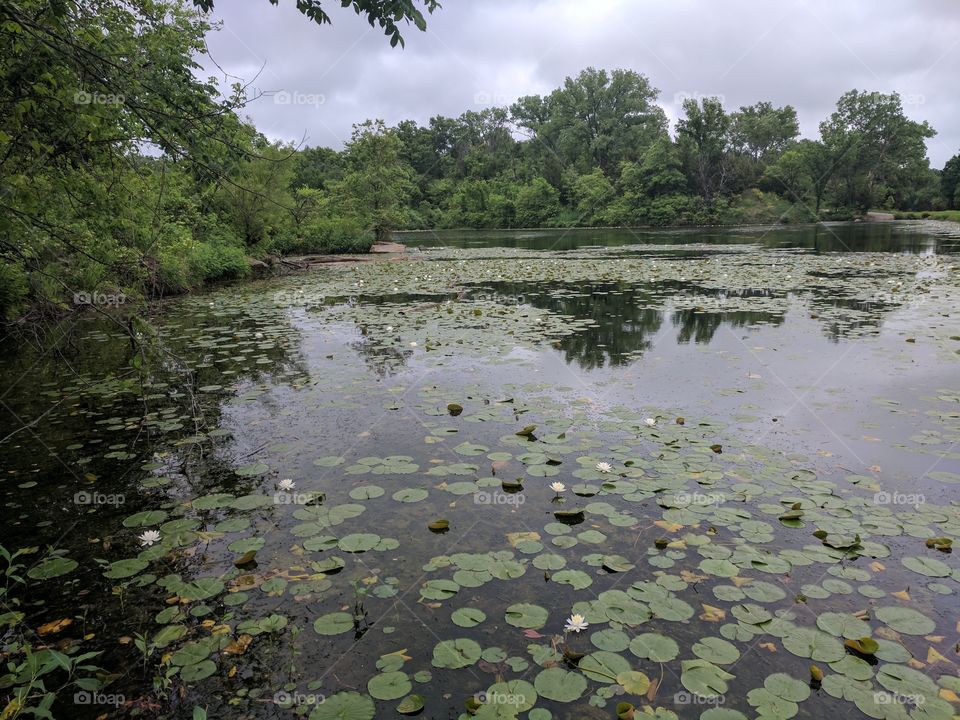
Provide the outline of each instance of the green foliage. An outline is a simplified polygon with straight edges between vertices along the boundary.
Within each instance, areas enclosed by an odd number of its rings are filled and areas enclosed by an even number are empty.
[[[421,31],[426,30],[426,21],[413,0],[343,0],[342,7],[352,6],[356,14],[365,16],[371,27],[378,25],[390,39],[391,46],[404,45],[404,41],[397,26],[400,21],[412,22]],[[297,0],[296,8],[312,21],[318,24],[329,24],[332,20],[322,7],[322,0]],[[194,5],[203,10],[209,12],[214,8],[214,0],[193,0]],[[421,0],[427,11],[431,13],[441,5],[437,0]],[[277,5],[280,0],[268,0],[273,5]]]
[[[942,197],[949,208],[956,209],[960,209],[960,154],[954,156],[946,163],[940,176],[940,190]]]
[[[905,188],[927,172],[929,165],[926,155],[925,140],[936,134],[928,124],[912,121],[905,116],[899,95],[895,93],[888,95],[853,90],[840,97],[835,113],[820,125],[821,137],[833,162],[831,174],[835,182],[838,199],[844,205],[865,211],[872,207],[892,207]]]
[[[542,177],[538,177],[528,184],[521,187],[517,193],[516,202],[516,221],[519,227],[537,227],[548,224],[552,220],[556,218],[561,209],[559,192]]]
[[[921,210],[960,206],[960,155],[938,175],[930,169],[924,151],[931,128],[904,117],[899,96],[853,91],[841,97],[836,111],[821,127],[821,139],[798,141],[795,110],[762,102],[728,114],[717,98],[686,102],[675,142],[667,135],[667,121],[648,78],[631,70],[586,69],[546,96],[526,96],[513,105],[466,112],[456,118],[433,117],[424,128],[409,120],[389,129],[381,120],[358,124],[345,149],[299,148],[270,141],[238,116],[246,101],[242,87],[225,88],[197,78],[195,58],[205,53],[208,23],[180,0],[64,0],[58,3],[26,0],[0,5],[0,147],[0,312],[7,320],[31,308],[54,314],[73,307],[78,296],[122,293],[134,299],[190,290],[207,282],[248,277],[252,259],[288,253],[362,252],[397,229],[441,227],[505,228],[568,225],[683,225],[849,217],[869,207]],[[434,10],[434,0],[356,0],[348,5],[399,43],[398,22],[423,24],[417,5]],[[319,23],[329,21],[318,0],[297,7]],[[194,2],[209,10],[210,0]]]
[[[414,192],[413,171],[400,160],[402,144],[396,133],[387,129],[382,120],[355,125],[353,135],[345,150],[347,169],[342,179],[333,186],[332,191],[334,206],[341,214],[372,232],[378,241],[387,240],[391,230],[404,226],[405,208]]]
[[[617,69],[610,72],[587,67],[575,78],[567,78],[563,86],[546,97],[532,96],[522,98],[510,108],[514,123],[530,132],[537,142],[534,146],[554,155],[561,166],[585,175],[597,166],[607,174],[615,173],[622,161],[635,160],[652,141],[666,134],[667,122],[663,110],[654,103],[659,93],[645,76],[631,70]]]
[[[708,202],[725,191],[730,180],[727,148],[730,117],[725,113],[719,98],[705,98],[699,103],[693,99],[684,100],[683,107],[685,115],[677,124],[678,142],[686,171],[692,186]]]

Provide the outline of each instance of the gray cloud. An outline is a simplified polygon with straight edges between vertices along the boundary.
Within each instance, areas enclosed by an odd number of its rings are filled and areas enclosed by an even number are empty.
[[[801,0],[775,3],[763,0],[672,0],[668,3],[637,0],[486,0],[468,3],[451,0],[429,20],[428,32],[405,31],[406,49],[391,49],[381,32],[330,0],[333,26],[316,27],[295,11],[293,0],[282,0],[276,9],[263,0],[218,0],[217,17],[224,25],[208,39],[212,57],[225,72],[249,82],[266,94],[248,108],[249,117],[271,138],[338,147],[349,137],[352,123],[379,116],[391,124],[409,118],[424,123],[436,114],[452,116],[491,105],[507,105],[521,95],[546,93],[586,66],[632,68],[647,75],[661,91],[660,102],[674,122],[684,95],[720,95],[729,110],[764,99],[797,107],[804,136],[816,137],[818,123],[831,112],[841,94],[851,88],[901,93],[909,117],[930,122],[939,134],[927,144],[935,168],[960,151],[960,98],[955,85],[960,72],[960,5],[954,0]],[[205,57],[202,62],[210,75],[223,74]]]

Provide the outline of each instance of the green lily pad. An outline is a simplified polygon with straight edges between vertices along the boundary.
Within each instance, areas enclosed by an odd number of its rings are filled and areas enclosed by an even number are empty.
[[[578,664],[579,668],[588,679],[603,683],[616,683],[618,674],[627,673],[631,671],[630,664],[624,657],[612,652],[599,650],[581,659]]]
[[[534,686],[538,694],[546,699],[565,703],[572,702],[580,698],[587,689],[587,681],[585,677],[578,673],[566,670],[560,667],[553,667],[541,671],[535,679]]]
[[[645,633],[635,637],[631,640],[629,648],[632,653],[638,657],[662,663],[674,660],[679,654],[679,646],[672,638],[656,633]]]
[[[538,629],[543,627],[546,623],[548,616],[548,611],[544,608],[537,605],[526,603],[520,603],[509,606],[506,610],[505,621],[512,626],[528,629]]]
[[[736,646],[726,640],[715,637],[706,637],[694,644],[691,648],[694,654],[703,659],[713,663],[722,665],[734,662],[740,657],[740,652]]]
[[[524,712],[532,708],[538,700],[538,694],[533,684],[521,679],[516,679],[508,681],[496,683],[490,686],[486,693],[486,702],[508,713]]]
[[[401,671],[393,671],[376,675],[368,681],[367,690],[373,698],[381,700],[391,700],[398,699],[408,694],[412,689],[412,684],[407,674]]]
[[[111,563],[108,567],[103,576],[112,579],[122,579],[130,577],[137,574],[146,568],[149,564],[146,560],[142,560],[138,558],[131,558]]]
[[[201,662],[183,667],[180,669],[180,678],[186,682],[196,682],[206,678],[212,675],[216,672],[216,664],[210,660],[204,660]]]
[[[471,639],[462,638],[442,641],[434,647],[432,663],[434,667],[454,669],[467,667],[474,664],[480,659],[482,652],[481,646]]]
[[[344,612],[334,612],[320,617],[316,619],[313,626],[316,633],[321,635],[330,636],[340,634],[354,629],[354,619],[351,614]]]
[[[78,567],[78,562],[70,558],[56,556],[46,558],[32,568],[27,572],[27,576],[33,579],[40,580],[45,580],[61,576],[71,572]]]
[[[712,663],[701,659],[696,660],[686,660],[681,662],[681,682],[685,688],[694,694],[706,697],[713,697],[723,695],[727,692],[728,686],[727,681],[733,679],[735,676]]]
[[[406,715],[414,715],[423,709],[424,705],[424,699],[422,695],[413,694],[406,697],[399,703],[396,709],[398,713]]]
[[[482,623],[486,619],[486,615],[481,610],[473,608],[460,608],[452,613],[451,618],[452,622],[460,627],[470,628]]]
[[[936,627],[935,622],[916,610],[904,607],[889,606],[880,608],[875,611],[875,617],[897,632],[910,635],[925,635],[933,632]]]
[[[379,535],[368,533],[354,533],[346,536],[340,539],[338,543],[339,549],[345,552],[354,553],[360,553],[368,551],[377,546],[381,539]]]
[[[313,709],[309,716],[309,720],[373,720],[377,711],[373,700],[368,696],[353,692],[341,692],[326,698],[323,702]]]

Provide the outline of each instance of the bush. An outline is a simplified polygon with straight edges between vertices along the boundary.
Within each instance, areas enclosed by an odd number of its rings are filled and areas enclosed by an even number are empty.
[[[361,253],[368,252],[374,241],[373,234],[360,226],[357,222],[346,219],[334,219],[326,217],[319,217],[313,219],[306,224],[298,236],[289,238],[277,244],[276,249],[284,254],[341,253]]]
[[[561,209],[559,192],[542,177],[538,177],[530,184],[523,187],[518,191],[515,204],[516,210],[516,219],[519,226],[524,227],[541,227],[559,215]]]
[[[28,296],[29,288],[27,276],[22,267],[8,263],[0,258],[0,319],[10,319],[21,308]]]
[[[206,243],[198,243],[189,258],[189,263],[192,279],[197,282],[243,278],[250,274],[250,267],[244,250],[234,245]]]

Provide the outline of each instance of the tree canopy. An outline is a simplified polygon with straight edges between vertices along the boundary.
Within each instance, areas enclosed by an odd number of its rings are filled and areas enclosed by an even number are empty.
[[[939,173],[930,169],[924,144],[934,130],[905,116],[899,96],[857,91],[846,93],[820,128],[820,137],[799,140],[796,110],[763,101],[730,112],[717,97],[687,101],[672,134],[650,79],[635,70],[587,68],[544,96],[525,96],[511,106],[469,110],[456,117],[433,116],[425,126],[408,119],[390,128],[381,120],[359,120],[345,148],[303,148],[269,140],[241,116],[251,98],[245,87],[198,79],[196,58],[205,51],[210,26],[191,0],[21,0],[0,5],[0,186],[0,314],[59,313],[93,290],[117,289],[139,298],[184,291],[209,280],[244,277],[261,261],[296,253],[363,251],[395,230],[452,227],[498,228],[591,225],[682,225],[851,218],[868,208],[934,209],[960,206],[960,155]],[[415,9],[412,2],[356,2],[353,8],[374,18],[387,11],[395,24]],[[297,4],[306,13],[318,3]]]
[[[421,31],[426,30],[426,20],[413,0],[341,0],[341,4],[344,8],[352,6],[356,14],[365,17],[371,26],[379,26],[390,39],[391,46],[404,45],[404,41],[397,23],[404,21],[412,23]],[[329,24],[333,21],[324,9],[322,0],[296,0],[296,8],[310,20],[318,24]],[[202,10],[208,12],[214,9],[214,0],[193,0],[193,4]],[[437,0],[422,0],[419,4],[423,5],[429,14],[441,6]],[[268,0],[274,6],[279,5],[279,0]]]

